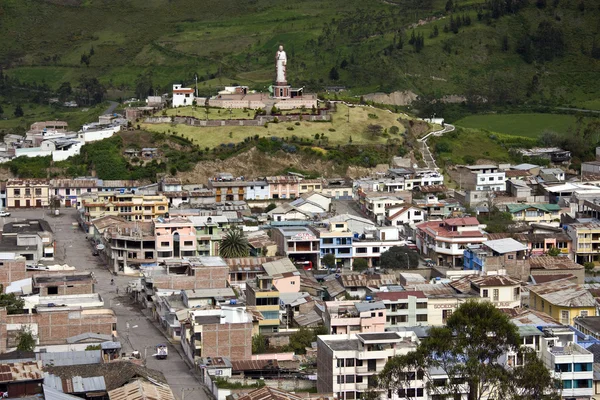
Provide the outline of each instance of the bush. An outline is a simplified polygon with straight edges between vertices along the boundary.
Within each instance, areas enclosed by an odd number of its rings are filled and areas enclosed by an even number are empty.
[[[292,131],[294,130],[294,127],[292,126],[290,126],[286,128],[287,130]]]
[[[595,264],[592,262],[586,262],[582,265],[584,265],[585,270],[587,273],[591,273],[595,268]]]
[[[357,258],[353,261],[352,265],[352,269],[357,272],[361,272],[367,269],[368,269],[368,263],[366,259],[362,258]]]
[[[302,124],[299,122],[295,122],[296,127],[297,126],[300,126]]]

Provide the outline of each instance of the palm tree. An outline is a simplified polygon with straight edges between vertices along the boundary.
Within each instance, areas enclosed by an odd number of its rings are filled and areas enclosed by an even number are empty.
[[[249,254],[249,245],[247,240],[241,229],[235,228],[230,230],[229,230],[221,242],[220,249],[220,256],[226,258],[230,258],[247,257]]]

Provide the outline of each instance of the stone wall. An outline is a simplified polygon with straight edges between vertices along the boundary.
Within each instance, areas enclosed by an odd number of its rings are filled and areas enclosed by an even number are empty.
[[[280,123],[281,122],[300,121],[300,115],[281,115],[271,116],[260,116],[254,119],[249,119],[243,120],[235,119],[229,120],[225,119],[221,120],[207,120],[190,117],[175,117],[171,119],[171,117],[152,117],[145,119],[144,123],[150,123],[154,124],[163,123],[168,123],[183,124],[192,126],[203,127],[237,126],[246,126],[253,127],[262,126],[266,123],[272,123],[276,117]],[[310,114],[302,115],[302,120],[314,122],[319,121],[326,122],[331,121],[331,115],[323,112],[321,114],[315,115]]]

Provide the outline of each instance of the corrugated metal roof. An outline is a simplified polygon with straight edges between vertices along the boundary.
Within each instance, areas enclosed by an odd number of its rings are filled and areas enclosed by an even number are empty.
[[[75,351],[59,352],[41,353],[37,354],[38,360],[41,360],[44,366],[48,365],[61,366],[75,365],[92,364],[102,363],[102,357],[101,350],[90,350],[88,351]]]
[[[43,379],[42,365],[41,361],[36,361],[32,362],[25,362],[9,364],[4,364],[0,365],[0,382],[13,382],[20,381],[39,380]]]
[[[174,400],[174,396],[169,386],[167,385],[155,385],[151,383],[143,382],[139,380],[113,390],[109,392],[109,396],[110,400]]]
[[[71,380],[73,388],[73,393],[84,393],[98,391],[106,391],[106,384],[103,376],[93,377],[84,378],[80,376],[73,376]]]
[[[46,386],[52,388],[61,392],[63,392],[63,388],[62,379],[58,376],[45,372],[44,375],[44,386]]]
[[[44,395],[45,400],[81,400],[81,398],[67,394],[63,393],[62,390],[58,390],[55,388],[51,386],[49,386],[44,383],[43,387]]]

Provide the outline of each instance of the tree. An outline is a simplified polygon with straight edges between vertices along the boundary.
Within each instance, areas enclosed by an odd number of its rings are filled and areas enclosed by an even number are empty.
[[[375,124],[369,124],[366,128],[366,134],[373,138],[380,136],[383,132],[383,128],[381,125]]]
[[[400,131],[399,127],[395,126],[391,126],[389,129],[389,133],[395,135],[397,135]]]
[[[72,93],[72,88],[70,82],[62,82],[57,92],[59,99],[63,102],[67,100],[68,98]]]
[[[337,69],[334,65],[334,67],[332,67],[329,73],[329,79],[333,81],[338,81],[340,77]]]
[[[137,76],[135,83],[135,93],[137,98],[141,100],[145,99],[147,96],[152,94],[153,90],[153,83],[151,74],[148,73],[144,73]]]
[[[88,66],[89,68],[90,60],[90,56],[84,53],[83,55],[82,53],[80,60],[80,64],[85,64],[87,68]]]
[[[560,255],[561,251],[557,247],[553,246],[548,250],[547,255],[555,257],[559,255]]]
[[[584,265],[585,270],[587,273],[591,273],[593,272],[595,268],[595,264],[592,262],[586,262],[582,265]]]
[[[14,112],[14,116],[18,118],[23,117],[24,113],[24,112],[21,105],[19,104],[16,105]]]
[[[36,343],[36,339],[32,333],[29,329],[24,327],[19,332],[17,338],[17,351],[24,351],[31,352],[35,349]]]
[[[289,349],[297,354],[306,354],[306,348],[311,346],[312,343],[316,341],[318,335],[323,335],[328,333],[326,327],[320,327],[313,329],[303,327],[291,335],[289,339]]]
[[[102,102],[106,93],[105,87],[95,78],[86,77],[82,77],[79,82],[79,86],[78,88],[81,94],[81,101],[88,105],[92,105],[97,104]]]
[[[353,261],[352,265],[352,269],[357,272],[361,272],[367,270],[368,268],[368,262],[366,259],[362,258],[357,258]]]
[[[322,264],[323,264],[329,268],[335,268],[336,264],[335,255],[330,253],[328,254],[326,254],[322,259]]]
[[[446,12],[450,12],[454,9],[454,5],[453,0],[448,0],[446,3],[445,8]]]
[[[507,387],[512,371],[500,364],[499,357],[510,351],[518,351],[521,341],[516,326],[512,324],[507,315],[495,307],[492,303],[470,300],[460,305],[448,319],[445,327],[431,327],[428,336],[421,341],[416,350],[404,355],[394,357],[387,362],[383,370],[379,375],[380,385],[389,390],[398,390],[406,379],[407,372],[414,371],[427,375],[432,368],[441,369],[448,375],[448,379],[442,383],[438,382],[434,384],[431,379],[427,379],[426,389],[432,395],[444,393],[460,393],[466,388],[468,400],[479,400],[493,394],[493,398],[506,398]],[[545,373],[549,375],[547,368]]]
[[[399,268],[414,268],[418,267],[419,263],[419,257],[417,252],[405,246],[393,246],[388,250],[381,254],[380,261],[380,265],[384,268],[388,268],[392,269]]]
[[[267,339],[261,334],[259,334],[252,337],[252,352],[253,354],[257,354],[266,353],[267,351]]]
[[[509,49],[509,39],[507,35],[504,35],[502,38],[502,50],[503,52],[507,52]]]
[[[0,308],[6,308],[9,315],[14,314],[18,314],[22,312],[24,305],[24,300],[16,296],[15,293],[4,293],[4,287],[0,283]]]
[[[1,104],[0,105],[0,115],[2,115],[4,111]]]
[[[539,359],[533,350],[525,347],[521,351],[524,363],[516,367],[509,376],[507,383],[507,391],[510,399],[521,400],[559,400],[562,398],[556,389],[561,382],[557,379],[553,379],[543,361]]]
[[[274,203],[270,203],[265,209],[266,214],[267,213],[271,211],[277,207],[278,206]]]
[[[232,258],[247,257],[249,253],[249,246],[248,242],[241,229],[235,228],[229,230],[221,242],[220,249],[220,256],[226,258]]]
[[[433,36],[434,37],[440,36],[439,35],[439,29],[437,25],[434,25]]]

